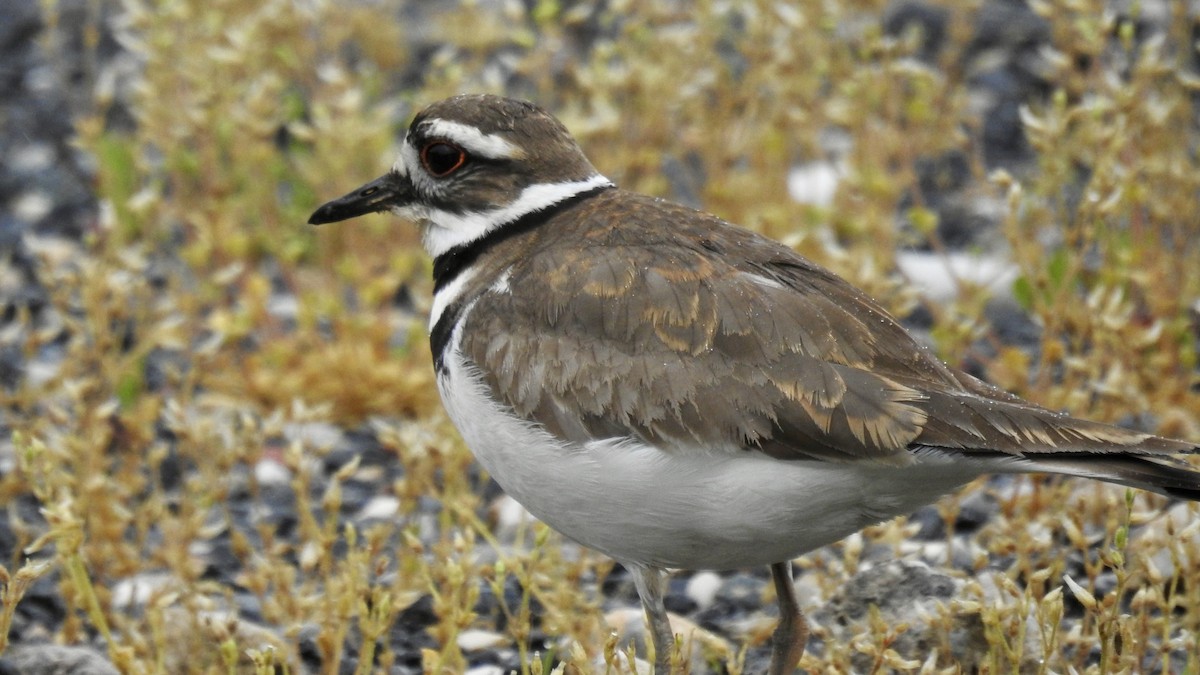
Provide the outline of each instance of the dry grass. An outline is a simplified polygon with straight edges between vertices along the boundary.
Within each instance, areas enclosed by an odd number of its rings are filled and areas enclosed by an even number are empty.
[[[913,59],[918,37],[889,39],[878,26],[882,0],[841,3],[622,3],[599,20],[618,36],[577,51],[591,4],[462,3],[464,8],[402,21],[396,3],[198,1],[157,4],[124,0],[121,36],[141,66],[129,82],[136,132],[110,131],[102,123],[113,92],[97,86],[96,113],[78,122],[78,144],[95,155],[105,216],[79,256],[45,260],[39,274],[54,294],[49,323],[26,322],[11,335],[31,357],[65,335],[66,358],[57,373],[4,393],[18,469],[0,478],[0,503],[36,498],[46,522],[13,522],[22,539],[5,566],[0,636],[31,577],[52,574],[70,611],[55,639],[69,645],[99,634],[124,672],[262,672],[293,658],[298,633],[311,626],[329,672],[339,672],[351,632],[365,637],[357,672],[384,672],[398,656],[384,637],[400,611],[428,592],[437,618],[422,662],[431,672],[459,672],[466,664],[455,637],[486,620],[471,612],[481,584],[516,579],[525,594],[505,628],[531,674],[564,660],[586,673],[592,660],[614,651],[588,579],[604,576],[609,564],[595,556],[564,558],[558,536],[537,526],[529,549],[506,550],[477,515],[482,505],[470,458],[437,406],[421,324],[392,303],[402,287],[428,307],[428,267],[411,228],[382,217],[317,231],[302,224],[313,206],[381,173],[412,107],[460,91],[504,91],[537,99],[560,113],[600,169],[628,188],[665,195],[664,158],[701,167],[704,208],[778,237],[854,280],[901,314],[918,302],[894,269],[897,203],[917,189],[915,160],[955,149],[977,158],[970,131],[977,128],[958,59],[971,29],[972,3],[950,3],[949,45],[935,69]],[[976,160],[977,188],[1007,205],[1003,231],[1021,273],[1015,296],[1045,329],[1037,357],[1004,345],[986,365],[992,381],[1045,405],[1108,421],[1147,410],[1165,434],[1200,440],[1196,324],[1187,304],[1200,297],[1200,183],[1188,20],[1179,17],[1165,42],[1141,45],[1094,0],[1039,6],[1054,30],[1053,95],[1024,116],[1038,165],[1022,175],[986,177]],[[1077,490],[1030,481],[1029,489],[1009,497],[979,540],[992,554],[1013,560],[997,596],[972,581],[939,621],[976,617],[986,628],[979,672],[1016,672],[1029,662],[1027,631],[1039,632],[1041,672],[1200,672],[1200,588],[1193,577],[1200,551],[1193,506],[1187,536],[1132,544],[1127,529],[1157,516],[1164,500],[1108,488]],[[323,448],[288,434],[289,425],[313,421],[374,426],[405,472],[390,488],[400,505],[394,522],[363,529],[338,524],[339,485],[358,469],[350,465],[319,490],[312,483]],[[254,468],[268,455],[286,467],[299,520],[297,542],[288,544],[264,524],[250,529],[226,507],[233,490],[260,495]],[[813,672],[847,672],[865,654],[881,672],[958,672],[943,650],[925,661],[905,661],[889,648],[900,628],[864,622],[856,640],[805,657]],[[193,551],[221,532],[231,532],[242,585],[257,595],[277,637],[265,639],[219,613],[231,590],[206,579]],[[834,127],[855,139],[835,201],[829,207],[796,204],[781,189],[792,163],[821,155],[820,135]],[[986,292],[964,285],[957,300],[934,309],[938,347],[951,363],[990,330],[979,314]],[[576,640],[576,647],[548,660],[530,651],[529,602],[544,606],[543,630]],[[151,571],[170,578],[138,613],[115,603],[120,581]],[[841,563],[804,562],[823,588],[837,588],[855,571],[855,547],[838,545]],[[1073,588],[1062,584],[1064,547],[1084,552],[1090,573]],[[1057,630],[1067,596],[1084,605],[1085,619],[1069,634]],[[152,383],[145,365],[163,350],[181,358]],[[1094,579],[1105,569],[1117,572],[1118,590],[1095,596]],[[906,217],[925,233],[932,215],[919,197]],[[441,505],[433,530],[421,526],[422,497]],[[160,470],[166,461],[186,468],[179,484],[163,485]],[[299,299],[294,314],[274,307],[277,286]],[[867,532],[869,541],[901,537],[895,524]],[[407,46],[420,39],[432,46],[418,64]],[[1100,649],[1100,665],[1087,665],[1092,645]],[[1192,655],[1181,664],[1166,645]]]

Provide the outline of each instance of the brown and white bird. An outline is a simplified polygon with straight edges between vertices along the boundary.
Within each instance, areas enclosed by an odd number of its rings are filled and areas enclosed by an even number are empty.
[[[467,95],[435,102],[414,117],[391,172],[318,209],[308,222],[318,225],[384,210],[419,224],[434,267],[435,291],[429,333],[439,391],[447,411],[478,460],[506,492],[557,531],[618,560],[632,571],[649,620],[659,673],[667,671],[673,639],[662,597],[665,568],[723,569],[770,565],[782,617],[773,639],[771,673],[792,673],[804,650],[808,630],[794,593],[789,560],[868,526],[921,507],[986,472],[1047,472],[1092,478],[1195,500],[1200,499],[1200,473],[1176,457],[1199,450],[1195,445],[1070,417],[1041,408],[945,365],[863,292],[781,244],[689,207],[619,189],[593,167],[561,122],[532,103],[486,95]]]

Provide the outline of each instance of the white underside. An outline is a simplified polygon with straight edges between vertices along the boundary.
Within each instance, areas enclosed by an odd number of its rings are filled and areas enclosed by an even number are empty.
[[[838,540],[870,524],[913,511],[979,475],[1002,468],[981,462],[933,458],[905,467],[804,461],[782,461],[751,452],[733,453],[703,449],[670,452],[629,440],[613,439],[581,444],[560,442],[538,426],[519,419],[490,399],[476,369],[463,361],[457,330],[451,339],[445,372],[438,378],[439,391],[450,416],[479,461],[507,493],[558,532],[623,562],[672,568],[729,569],[781,562]]]

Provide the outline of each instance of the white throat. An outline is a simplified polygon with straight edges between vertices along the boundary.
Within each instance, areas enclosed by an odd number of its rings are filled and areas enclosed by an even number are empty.
[[[599,187],[613,184],[604,175],[596,174],[586,180],[568,182],[535,184],[524,188],[518,197],[507,205],[485,211],[456,214],[439,209],[427,208],[420,214],[426,223],[423,239],[424,247],[431,256],[435,258],[457,246],[469,243],[508,223],[512,222],[528,214],[542,210],[580,193]]]

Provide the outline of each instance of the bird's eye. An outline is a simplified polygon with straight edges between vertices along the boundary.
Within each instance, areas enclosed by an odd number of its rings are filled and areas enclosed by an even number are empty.
[[[464,150],[453,144],[441,141],[429,143],[423,147],[420,154],[421,161],[425,169],[433,176],[437,178],[445,177],[462,167],[466,163],[467,155]]]

